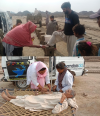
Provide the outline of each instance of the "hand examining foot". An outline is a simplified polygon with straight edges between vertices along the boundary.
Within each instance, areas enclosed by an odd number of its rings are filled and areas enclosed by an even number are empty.
[[[42,88],[41,92],[42,91],[43,92],[47,92],[47,89],[46,88]]]
[[[53,86],[53,91],[55,91],[57,86],[55,86],[57,85]]]
[[[59,92],[63,93],[62,88]]]

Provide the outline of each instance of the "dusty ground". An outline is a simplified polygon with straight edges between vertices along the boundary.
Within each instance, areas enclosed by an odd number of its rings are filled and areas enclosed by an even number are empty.
[[[76,99],[79,106],[79,108],[77,112],[77,115],[75,116],[100,116],[100,98],[99,100],[100,96],[100,90],[99,92],[100,86],[100,74],[88,74],[88,76],[76,77],[75,83],[75,87],[74,88],[76,91],[77,92]]]

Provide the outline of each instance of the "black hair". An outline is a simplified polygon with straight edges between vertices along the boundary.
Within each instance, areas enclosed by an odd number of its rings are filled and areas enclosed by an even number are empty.
[[[98,54],[98,50],[97,46],[96,46],[92,44],[91,45],[90,47],[87,43],[87,41],[83,41],[79,42],[78,46],[78,50],[82,53],[84,50],[85,52],[84,56],[97,56]]]
[[[16,20],[16,26],[18,23],[22,23],[23,22],[19,19]]]
[[[45,68],[43,68],[40,70],[38,71],[43,71],[47,69]]]
[[[51,17],[50,15],[50,18],[54,18],[53,14]]]
[[[64,8],[71,8],[71,6],[70,2],[64,2],[61,6],[62,10]]]
[[[78,24],[76,24],[73,28],[72,30],[77,34],[79,35],[83,35],[85,33],[85,29],[84,25]]]
[[[57,69],[65,69],[65,63],[63,62],[59,62],[56,66]]]

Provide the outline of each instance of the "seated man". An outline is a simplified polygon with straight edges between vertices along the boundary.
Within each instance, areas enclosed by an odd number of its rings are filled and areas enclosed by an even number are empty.
[[[75,102],[71,99],[71,100],[67,98],[73,98],[74,98],[76,94],[74,90],[68,90],[64,93],[63,94],[59,92],[57,94],[57,92],[46,94],[39,95],[35,96],[31,95],[19,96],[11,96],[6,88],[7,97],[5,93],[6,92],[2,92],[1,97],[2,95],[2,98],[16,105],[17,106],[24,107],[26,109],[30,109],[28,110],[33,111],[48,110],[53,109],[52,112],[53,113],[58,113],[66,109],[67,109],[68,105],[68,104],[75,108],[77,108],[78,107],[76,103],[77,102]]]

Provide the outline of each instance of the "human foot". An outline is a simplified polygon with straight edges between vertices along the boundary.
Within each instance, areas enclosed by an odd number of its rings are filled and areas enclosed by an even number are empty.
[[[3,91],[1,95],[3,99],[7,100],[5,101],[10,101],[11,99],[7,97],[4,91]]]
[[[6,91],[7,97],[11,98],[11,96],[6,88]]]

